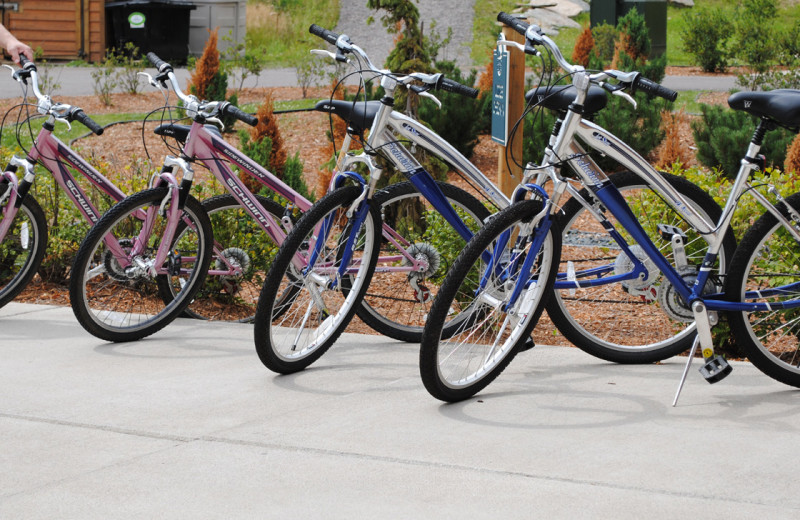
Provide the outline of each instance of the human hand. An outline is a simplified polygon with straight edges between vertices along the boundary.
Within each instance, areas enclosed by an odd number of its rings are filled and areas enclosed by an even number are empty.
[[[31,47],[21,42],[15,38],[12,38],[8,43],[6,47],[7,51],[11,56],[12,60],[19,65],[20,60],[19,55],[21,54],[25,56],[28,60],[33,61],[33,52]]]

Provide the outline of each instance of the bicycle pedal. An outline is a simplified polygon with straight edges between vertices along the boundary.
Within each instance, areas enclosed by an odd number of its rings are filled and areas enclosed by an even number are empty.
[[[531,337],[529,337],[519,346],[518,351],[518,353],[530,350],[535,347],[535,343]]]
[[[721,355],[716,355],[704,363],[699,370],[702,376],[706,379],[708,383],[712,384],[720,381],[732,372],[733,368],[729,364]]]
[[[675,226],[663,224],[658,224],[657,228],[660,235],[664,240],[671,242],[674,236],[678,235],[677,236],[681,237],[683,243],[685,243],[687,238],[685,233],[679,228]]]

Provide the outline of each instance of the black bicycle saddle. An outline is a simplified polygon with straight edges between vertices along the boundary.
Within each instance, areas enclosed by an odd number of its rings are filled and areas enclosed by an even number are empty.
[[[771,119],[782,126],[794,128],[800,127],[800,90],[786,89],[778,89],[765,92],[738,92],[728,98],[728,105],[735,110],[741,110],[758,117]]]
[[[526,101],[530,103],[539,103],[543,106],[549,109],[561,112],[566,111],[570,104],[574,102],[578,90],[573,85],[558,85],[560,86],[540,87],[528,91],[525,95]],[[608,99],[606,91],[600,87],[591,85],[584,103],[584,115],[588,116],[594,114],[604,108],[607,104]]]
[[[355,101],[357,102],[342,100],[324,100],[319,102],[315,105],[314,110],[327,113],[332,113],[344,119],[353,130],[357,133],[361,133],[365,130],[371,127],[380,105],[380,101]]]
[[[155,134],[174,138],[181,143],[185,143],[187,139],[191,126],[182,124],[172,123],[158,125],[154,130]],[[204,128],[210,132],[222,138],[219,128],[213,125],[204,125]]]

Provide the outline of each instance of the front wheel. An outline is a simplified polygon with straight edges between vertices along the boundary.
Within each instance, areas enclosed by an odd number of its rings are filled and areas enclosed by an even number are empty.
[[[795,387],[800,387],[800,308],[797,304],[800,299],[800,245],[783,225],[769,211],[759,218],[742,239],[739,247],[733,257],[726,284],[726,295],[730,301],[762,305],[762,309],[750,312],[746,311],[729,312],[728,315],[734,338],[751,362],[764,373],[776,380]],[[800,210],[800,194],[794,194],[785,200],[796,212]],[[784,212],[785,216],[791,221],[792,217]]]
[[[302,370],[321,357],[348,325],[364,295],[377,262],[381,227],[379,210],[367,200],[361,203],[352,216],[346,215],[362,192],[361,186],[347,186],[328,193],[302,216],[279,249],[260,294],[254,324],[256,350],[261,361],[270,370],[285,374]],[[341,282],[344,277],[349,278],[347,287]]]
[[[41,207],[31,195],[27,195],[24,199],[0,245],[0,307],[4,306],[11,301],[25,288],[37,271],[44,257],[47,246],[47,223],[45,215]],[[6,214],[13,209],[6,206],[0,206],[0,227],[5,222]],[[4,192],[3,185],[0,185],[0,195]]]
[[[210,222],[200,203],[192,197],[188,197],[183,211],[179,218],[187,225],[187,231],[174,237],[163,265],[155,265],[156,255],[169,220],[170,202],[165,205],[163,215],[159,208],[169,191],[165,186],[146,190],[125,199],[110,209],[91,230],[81,244],[73,264],[70,281],[70,297],[73,310],[78,320],[87,331],[99,338],[116,342],[137,340],[152,334],[164,327],[183,311],[205,278],[211,258],[212,235]],[[172,292],[177,296],[166,303],[161,297],[166,284],[172,285]],[[152,227],[149,233],[142,231],[144,224],[151,219]]]
[[[475,236],[459,256],[445,279],[433,304],[423,334],[420,352],[420,372],[424,385],[431,395],[443,401],[454,402],[469,398],[492,382],[506,367],[518,352],[525,347],[551,293],[558,264],[560,237],[557,224],[552,222],[538,250],[533,250],[532,220],[543,208],[539,200],[526,200],[512,205],[495,215]],[[459,318],[460,325],[451,336],[443,335],[443,323]],[[478,269],[483,279],[480,286],[476,286],[470,273]],[[533,263],[528,276],[521,275],[526,259]],[[511,301],[514,287],[521,283],[521,292],[515,302]],[[472,294],[470,301],[455,298],[460,294]],[[490,269],[484,267],[487,255],[491,256]]]

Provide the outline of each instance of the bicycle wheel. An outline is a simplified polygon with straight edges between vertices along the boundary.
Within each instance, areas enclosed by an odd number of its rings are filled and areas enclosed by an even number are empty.
[[[23,200],[6,235],[0,245],[0,307],[4,306],[11,301],[25,288],[37,271],[43,259],[47,246],[47,222],[43,210],[31,195],[27,195]],[[4,207],[0,206],[0,227],[4,223]]]
[[[376,205],[370,206],[362,223],[356,230],[346,213],[362,192],[361,186],[348,186],[331,192],[317,202],[296,224],[277,254],[260,295],[255,318],[255,346],[262,363],[271,370],[286,374],[304,369],[323,355],[347,326],[365,293],[377,261],[381,229],[379,212]],[[346,247],[352,247],[353,253],[346,271],[352,279],[347,289],[343,288],[338,270]],[[319,253],[312,267],[298,268],[293,261],[309,262],[313,253]]]
[[[547,305],[548,314],[558,329],[569,341],[589,354],[605,360],[620,363],[650,363],[665,359],[690,348],[695,334],[694,318],[691,311],[677,295],[672,284],[668,282],[638,246],[633,245],[632,252],[646,264],[649,273],[646,279],[602,284],[591,287],[558,289]],[[564,205],[562,214],[563,240],[559,280],[595,280],[600,277],[629,272],[633,267],[629,258],[587,209],[575,199],[571,199]],[[684,220],[637,176],[629,172],[622,172],[610,176],[653,242],[660,247],[662,254],[675,266],[675,261],[671,241],[659,235],[658,224],[679,227],[686,235],[685,247],[688,266],[678,270],[688,282],[695,278],[708,244],[705,238],[692,230]],[[717,223],[722,211],[709,194],[685,179],[669,174],[661,174],[687,200],[689,204],[710,222]],[[731,231],[726,234],[707,292],[721,292],[722,283],[718,273],[724,273],[735,248],[735,240]],[[623,236],[628,244],[635,243],[609,212],[604,214]],[[594,200],[585,189],[580,194],[589,201]]]
[[[206,199],[202,204],[209,217],[213,231],[214,245],[210,269],[212,273],[222,271],[222,274],[209,274],[189,305],[184,312],[186,316],[198,319],[252,322],[256,309],[259,293],[265,280],[265,276],[279,248],[272,239],[238,202],[231,194],[225,194]],[[284,208],[276,202],[265,197],[256,195],[258,202],[280,223]],[[162,284],[167,291],[162,296],[167,303],[176,297],[175,284]],[[177,232],[179,236],[187,230],[186,223],[181,223]]]
[[[783,304],[796,303],[800,298],[800,245],[772,214],[765,212],[742,238],[740,245],[732,259],[726,282],[726,295],[730,301],[768,304],[767,310],[750,312],[744,311],[729,312],[728,316],[734,338],[751,362],[764,373],[776,380],[795,387],[800,387],[800,308],[781,308]],[[785,200],[796,211],[800,211],[800,194],[794,194]]]
[[[433,304],[423,333],[420,351],[420,372],[424,385],[431,395],[441,400],[453,402],[468,398],[483,389],[499,375],[524,346],[543,311],[543,305],[550,295],[557,270],[560,241],[558,225],[553,223],[539,251],[531,251],[531,234],[526,230],[532,218],[543,209],[540,201],[527,200],[514,204],[495,215],[475,236],[459,256],[445,279]],[[512,309],[505,310],[526,257],[532,253],[536,255],[527,283]],[[500,260],[489,274],[482,290],[471,283],[469,273],[481,264],[485,252]],[[464,313],[457,331],[450,337],[442,337],[442,326],[445,319]],[[469,303],[455,301],[455,295],[470,293],[474,296]]]
[[[445,275],[467,243],[415,188],[410,182],[402,182],[388,187],[375,194],[373,201],[381,208],[382,224],[389,226],[397,235],[388,240],[386,234],[382,237],[377,266],[366,294],[357,311],[358,316],[375,331],[398,340],[418,343],[432,302]],[[437,183],[469,229],[475,233],[491,213],[477,199],[462,189],[443,183]],[[409,259],[402,252],[426,263],[428,267],[422,271],[412,271]],[[345,287],[349,287],[350,277],[342,280]]]
[[[73,310],[78,320],[87,331],[101,339],[118,342],[141,339],[163,328],[182,312],[205,278],[211,258],[212,227],[200,203],[191,196],[187,198],[182,217],[191,230],[175,238],[170,246],[170,252],[163,265],[155,265],[155,257],[168,221],[158,209],[168,192],[165,186],[140,192],[125,199],[110,209],[92,229],[82,243],[74,262],[70,282],[70,297]],[[153,209],[154,224],[151,233],[145,237],[140,236],[144,221],[143,216],[148,209]],[[164,290],[158,284],[173,284],[177,297],[167,303],[159,296]],[[118,258],[107,245],[106,240],[115,240],[126,256]],[[164,215],[169,215],[169,204],[166,204]],[[142,239],[146,241],[141,247],[137,247]]]

